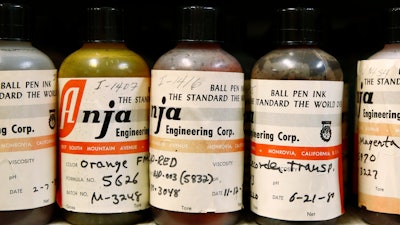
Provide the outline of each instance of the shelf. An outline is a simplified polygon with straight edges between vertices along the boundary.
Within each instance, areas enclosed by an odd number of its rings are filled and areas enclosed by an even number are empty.
[[[350,208],[346,210],[345,214],[340,217],[338,222],[337,225],[368,225],[359,217],[358,210],[355,208]],[[70,224],[60,219],[58,219],[47,225],[70,225]],[[256,225],[256,223],[251,221],[242,221],[237,224],[238,225]],[[148,222],[146,223],[141,223],[136,225],[156,225],[156,223],[152,222]]]

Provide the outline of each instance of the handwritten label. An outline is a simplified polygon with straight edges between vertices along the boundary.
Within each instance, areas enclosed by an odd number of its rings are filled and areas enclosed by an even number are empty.
[[[3,175],[0,179],[0,197],[3,201],[0,202],[0,209],[7,211],[22,210],[42,207],[55,203],[56,177],[56,119],[56,70],[25,70],[17,71],[0,71],[0,75],[2,79],[0,82],[0,158],[3,163],[0,164],[0,169]]]
[[[400,214],[399,207],[395,207],[400,205],[400,196],[398,192],[400,185],[398,181],[400,177],[397,166],[400,155],[400,102],[398,99],[398,87],[400,83],[399,65],[400,60],[394,59],[376,59],[372,60],[363,60],[358,62],[357,91],[357,103],[356,112],[358,127],[358,167],[359,205],[363,206],[372,211],[393,214]]]
[[[158,208],[181,212],[199,213],[210,212],[227,212],[236,211],[242,209],[243,158],[244,142],[243,123],[244,104],[243,73],[238,73],[211,71],[186,71],[152,70],[152,79],[150,122],[150,195],[151,204]]]
[[[75,79],[59,78],[61,95],[60,104],[60,137],[59,146],[61,153],[61,206],[69,211],[89,213],[116,213],[137,211],[149,208],[148,179],[148,166],[149,162],[148,147],[148,141],[149,127],[148,123],[149,105],[149,88],[150,82],[149,78],[97,78]]]
[[[65,195],[67,199],[77,197],[90,199],[89,204],[97,207],[103,204],[109,205],[109,204],[121,206],[132,202],[135,207],[139,208],[143,207],[142,202],[142,196],[146,196],[146,193],[143,193],[138,186],[143,184],[141,180],[144,175],[142,170],[137,170],[136,168],[146,165],[148,158],[145,156],[136,156],[136,164],[130,165],[133,160],[129,156],[128,160],[118,160],[119,157],[106,157],[109,158],[116,158],[116,161],[104,160],[91,161],[85,160],[81,160],[79,164],[72,160],[73,156],[66,162],[64,171],[71,176],[66,175],[65,179],[67,183],[64,187],[66,188]],[[81,186],[85,183],[92,185],[98,183],[101,188],[95,191],[84,188],[77,189],[76,186]],[[72,176],[72,174],[80,171],[83,171],[87,176]],[[72,204],[67,203],[70,201],[65,201],[68,208],[74,210],[78,209]],[[96,173],[100,173],[102,174],[98,179]],[[126,190],[138,190],[132,192]],[[88,176],[90,174],[94,174],[94,176]]]
[[[307,221],[332,219],[341,215],[343,208],[341,201],[341,190],[340,183],[342,170],[340,161],[342,152],[341,120],[342,106],[343,82],[339,81],[313,81],[263,80],[253,79],[251,97],[252,118],[251,133],[251,159],[250,163],[251,171],[251,210],[259,215],[284,220],[294,220]]]

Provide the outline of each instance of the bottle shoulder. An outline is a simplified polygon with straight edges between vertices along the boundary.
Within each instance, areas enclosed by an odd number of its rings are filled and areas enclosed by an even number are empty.
[[[386,44],[382,49],[368,57],[368,59],[400,59],[400,44]]]
[[[152,69],[167,70],[186,70],[209,71],[239,72],[243,72],[241,65],[237,59],[232,55],[218,45],[199,45],[194,44],[190,45],[179,45],[165,53],[160,57],[156,61]]]
[[[32,70],[51,69],[55,69],[54,64],[50,57],[40,50],[29,43],[25,43],[17,44],[19,43],[8,44],[4,44],[4,42],[0,42],[0,70]]]
[[[59,74],[60,77],[130,77],[149,77],[150,73],[149,68],[144,58],[135,52],[127,48],[88,48],[84,47],[77,50],[66,57],[60,65]]]
[[[257,79],[286,79],[309,80],[328,80],[339,81],[343,80],[343,73],[339,61],[332,55],[318,48],[284,48],[280,49],[276,49],[269,52],[257,60],[252,70],[252,78]]]

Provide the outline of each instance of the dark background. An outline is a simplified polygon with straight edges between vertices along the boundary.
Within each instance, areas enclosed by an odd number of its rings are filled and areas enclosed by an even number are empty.
[[[32,14],[31,27],[33,45],[50,56],[58,69],[65,57],[82,47],[82,29],[84,22],[84,10],[90,6],[115,6],[123,8],[126,13],[126,42],[129,48],[145,58],[150,68],[161,55],[175,46],[177,42],[179,26],[178,21],[179,6],[193,4],[205,4],[218,7],[221,13],[219,35],[223,48],[237,57],[242,64],[245,73],[249,74],[256,60],[276,48],[273,15],[275,9],[282,7],[316,7],[321,9],[324,21],[322,41],[319,47],[337,58],[341,65],[344,73],[344,79],[350,83],[349,98],[351,112],[353,106],[357,61],[366,58],[383,48],[385,35],[385,10],[390,7],[400,7],[400,0],[350,0],[346,1],[329,0],[239,0],[235,1],[225,0],[204,1],[186,0],[177,1],[147,0],[142,1],[134,0],[35,0],[22,0],[16,2],[28,4],[31,8]],[[351,187],[353,161],[352,144],[352,112],[349,117],[349,152],[345,178]]]
[[[220,23],[222,23],[219,33],[223,48],[229,51],[240,51],[255,59],[259,58],[275,47],[275,35],[273,27],[272,16],[275,9],[281,7],[288,7],[303,6],[320,8],[326,21],[323,31],[324,35],[320,47],[332,55],[338,58],[345,70],[355,67],[356,60],[365,58],[383,47],[385,22],[382,15],[385,9],[389,7],[400,6],[400,1],[376,0],[350,0],[346,1],[304,0],[245,0],[231,1],[227,0],[203,1],[188,0],[184,1],[152,0],[139,1],[135,0],[52,0],[23,1],[18,2],[29,4],[33,12],[32,27],[32,41],[35,46],[51,56],[58,67],[64,57],[81,47],[83,16],[84,9],[89,6],[116,6],[124,8],[126,15],[126,41],[129,48],[143,56],[148,61],[150,68],[158,57],[175,46],[177,38],[177,30],[179,26],[177,20],[179,6],[187,4],[206,4],[216,6],[220,9]],[[353,74],[344,74],[351,77]]]

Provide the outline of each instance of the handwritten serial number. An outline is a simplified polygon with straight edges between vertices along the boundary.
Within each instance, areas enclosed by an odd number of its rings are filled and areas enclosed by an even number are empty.
[[[188,87],[192,90],[202,85],[201,80],[201,79],[196,77],[185,75],[186,76],[182,76],[175,79],[169,79],[168,76],[162,76],[158,83],[158,86],[168,85],[172,85],[176,87],[177,88],[184,88]]]
[[[124,81],[116,82],[107,82],[107,80],[102,80],[100,81],[99,81],[95,89],[95,90],[99,90],[103,88],[108,88],[109,90],[114,91],[117,93],[120,91],[133,91],[139,86],[138,82],[122,82]]]

